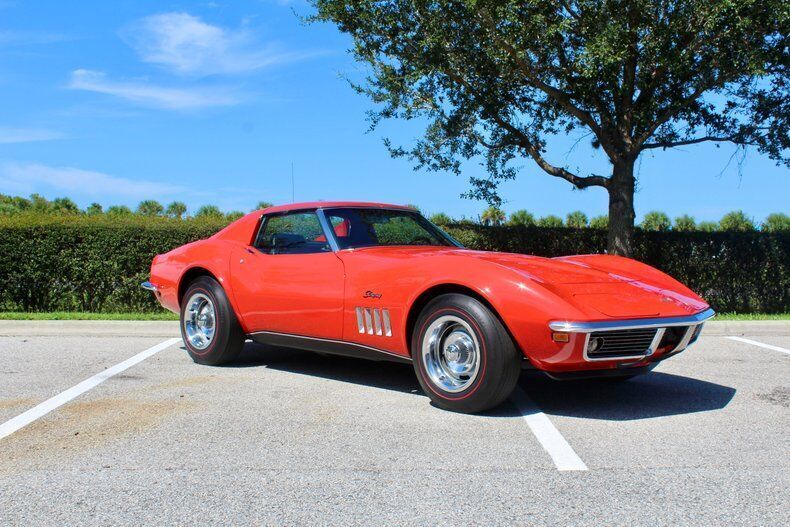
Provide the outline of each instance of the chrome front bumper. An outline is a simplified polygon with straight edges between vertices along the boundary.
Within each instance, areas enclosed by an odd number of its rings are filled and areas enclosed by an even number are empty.
[[[671,349],[663,352],[662,357],[666,357],[683,351],[698,337],[703,324],[716,314],[711,308],[693,315],[680,317],[671,317],[625,320],[584,322],[564,321],[551,321],[548,327],[555,332],[584,334],[583,354],[585,361],[641,361],[652,355],[660,348],[668,328],[686,327],[683,334]],[[607,335],[618,344],[611,345],[617,351],[606,354],[592,355],[590,349],[590,338],[600,338],[602,343],[606,343]],[[649,330],[655,328],[655,333],[650,336],[649,346],[646,341],[637,342],[635,337],[629,335],[629,330]],[[633,343],[633,347],[629,350],[628,343]]]

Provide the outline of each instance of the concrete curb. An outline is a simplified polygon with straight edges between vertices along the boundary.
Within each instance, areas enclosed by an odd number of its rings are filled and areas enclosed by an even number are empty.
[[[790,321],[786,320],[770,321],[718,321],[714,320],[706,323],[702,334],[705,336],[740,336],[744,335],[759,336],[786,336],[790,335]]]
[[[179,323],[175,321],[18,321],[0,320],[0,336],[62,336],[107,337],[144,336],[157,337],[180,337]],[[790,336],[790,321],[714,321],[706,323],[703,333],[704,336]]]
[[[180,331],[178,321],[22,321],[0,320],[0,336],[70,336],[93,337],[125,337],[129,336],[172,337],[180,337]]]

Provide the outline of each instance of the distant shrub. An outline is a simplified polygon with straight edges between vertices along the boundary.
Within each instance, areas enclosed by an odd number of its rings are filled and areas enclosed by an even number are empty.
[[[537,226],[541,227],[554,228],[560,228],[564,226],[562,219],[560,217],[553,215],[548,215],[541,218],[537,221]]]
[[[646,213],[641,224],[640,222],[640,227],[645,230],[652,231],[666,231],[670,229],[671,225],[670,218],[665,213],[658,211],[653,211]]]
[[[675,218],[674,225],[673,229],[677,231],[688,232],[697,230],[696,220],[690,215],[683,215]]]
[[[522,209],[513,212],[508,219],[507,224],[513,226],[517,225],[526,226],[534,226],[536,223],[534,215],[527,211]]]
[[[720,230],[725,231],[736,231],[743,232],[752,231],[756,229],[755,225],[753,220],[747,216],[744,212],[739,210],[728,213],[723,216],[719,223]]]
[[[429,217],[429,220],[436,225],[442,226],[447,225],[453,222],[452,218],[451,218],[445,213],[440,212],[434,214]]]
[[[590,227],[596,229],[608,229],[609,219],[608,215],[600,215],[593,217],[590,221]]]
[[[768,232],[785,232],[790,231],[790,216],[783,213],[774,213],[767,216],[766,219],[761,226],[761,230]]]
[[[586,215],[581,211],[573,211],[566,216],[566,226],[572,228],[584,228],[588,226],[588,219]]]

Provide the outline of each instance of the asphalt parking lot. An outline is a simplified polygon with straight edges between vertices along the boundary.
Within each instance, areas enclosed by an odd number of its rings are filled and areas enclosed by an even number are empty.
[[[697,345],[644,377],[617,386],[598,382],[553,382],[533,373],[523,373],[516,396],[495,412],[480,416],[454,414],[434,408],[420,391],[410,366],[331,357],[248,344],[238,365],[217,368],[195,365],[175,340],[176,326],[169,323],[0,323],[0,523],[6,525],[274,524],[373,525],[393,524],[566,525],[790,525],[790,323],[709,324]],[[79,384],[147,350],[150,355],[101,382]],[[52,410],[19,427],[20,416],[67,390]]]

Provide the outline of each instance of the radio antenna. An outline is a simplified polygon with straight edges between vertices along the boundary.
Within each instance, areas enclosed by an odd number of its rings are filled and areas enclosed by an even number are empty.
[[[292,161],[291,166],[291,173],[292,193],[292,203],[296,202],[295,201],[295,190],[294,169],[294,164]]]

